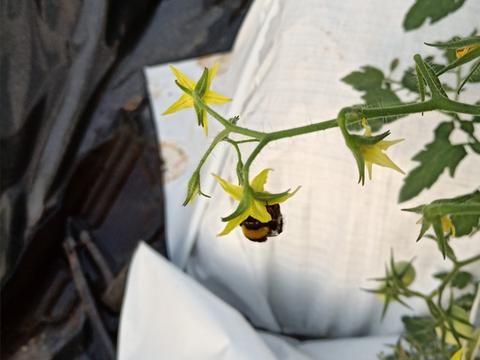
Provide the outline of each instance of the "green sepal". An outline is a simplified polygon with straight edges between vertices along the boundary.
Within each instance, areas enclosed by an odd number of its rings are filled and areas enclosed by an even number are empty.
[[[266,202],[271,202],[276,200],[284,196],[288,195],[291,189],[287,189],[289,190],[279,193],[257,192],[253,192],[253,197],[258,200]]]
[[[444,49],[455,49],[462,48],[475,45],[480,45],[480,36],[476,35],[478,36],[472,36],[464,38],[459,38],[445,42],[431,43],[424,42],[425,45]]]
[[[431,223],[425,219],[423,217],[421,228],[418,236],[416,240],[416,242],[420,241],[421,239],[426,233],[429,229],[431,225]]]
[[[419,54],[414,55],[414,60],[418,69],[421,75],[426,81],[431,93],[433,99],[434,97],[440,96],[448,98],[438,78],[438,77],[433,68],[428,62],[425,62]]]
[[[208,79],[208,70],[209,69],[205,68],[202,74],[202,75],[196,84],[195,88],[194,89],[195,93],[201,98],[204,96],[207,89]]]
[[[420,94],[421,100],[422,102],[425,101],[426,90],[425,87],[425,80],[421,74],[421,73],[417,64],[415,67],[415,70],[417,78],[417,87]]]
[[[435,218],[431,223],[436,236],[436,240],[441,252],[444,259],[446,258],[446,246],[447,240],[444,235],[440,217]]]
[[[424,209],[426,205],[421,205],[413,208],[409,208],[401,209],[402,211],[411,212],[419,214],[423,214]]]
[[[233,212],[229,215],[220,219],[224,222],[225,222],[229,221],[237,217],[247,210],[250,205],[251,199],[251,197],[246,195],[241,200],[234,212]]]
[[[204,126],[203,121],[204,109],[197,105],[198,104],[194,102],[194,109],[196,113],[197,117],[197,120],[198,126]]]
[[[365,145],[372,145],[376,144],[390,135],[390,131],[386,131],[386,132],[379,134],[380,135],[371,136],[351,135],[352,139],[354,139],[358,144]]]
[[[176,85],[184,92],[189,95],[192,96],[192,91],[181,84],[176,80],[175,81]]]
[[[460,85],[457,90],[458,95],[459,94],[461,90],[465,85],[468,80],[473,77],[473,76],[480,68],[480,61],[478,61],[471,69],[471,70],[467,76],[465,78]]]
[[[210,196],[206,194],[201,191],[200,182],[200,176],[199,171],[195,171],[192,175],[189,181],[187,188],[187,192],[183,205],[184,206],[188,205],[190,202],[194,200],[195,196],[200,195],[210,198]]]

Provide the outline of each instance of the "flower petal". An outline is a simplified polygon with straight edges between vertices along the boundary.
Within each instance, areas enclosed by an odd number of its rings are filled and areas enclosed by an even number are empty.
[[[193,100],[189,95],[185,94],[184,94],[173,104],[165,111],[161,114],[166,115],[174,113],[184,109],[193,107]]]
[[[251,184],[252,189],[257,192],[263,192],[264,190],[264,186],[267,180],[268,176],[268,172],[272,170],[273,169],[268,168],[263,170],[258,174],[255,177],[252,181]]]
[[[203,113],[202,121],[202,125],[204,129],[205,133],[205,136],[209,137],[208,136],[208,123],[207,114],[205,110]]]
[[[231,101],[231,98],[229,98],[216,92],[208,90],[203,97],[203,101],[207,104],[223,104]]]
[[[287,194],[281,197],[276,199],[272,202],[269,202],[269,205],[272,205],[281,203],[287,200],[291,197],[297,193],[297,192],[301,187],[302,186],[298,186],[294,191]]]
[[[380,149],[385,150],[386,150],[391,146],[401,142],[405,140],[403,139],[398,139],[396,140],[392,140],[390,141],[386,140],[382,140],[376,144]]]
[[[362,145],[362,151],[365,161],[366,162],[370,162],[379,165],[379,166],[391,168],[403,174],[405,174],[389,157],[378,148],[378,146],[372,145]]]
[[[217,63],[216,62],[210,70],[209,68],[207,82],[207,88],[206,86],[207,91],[210,89],[211,83],[214,78],[216,75],[218,68],[219,64]]]
[[[225,227],[217,236],[223,236],[228,234],[238,226],[245,220],[247,219],[249,215],[248,212],[244,212],[244,213],[237,217],[227,222],[226,226]]]
[[[183,86],[191,90],[195,88],[196,83],[187,76],[172,65],[169,65],[170,70],[172,71],[176,78],[179,83]]]
[[[213,174],[212,174],[217,181],[228,194],[232,196],[235,200],[240,201],[243,195],[243,191],[242,187],[232,184],[224,180],[217,175]]]
[[[372,162],[366,162],[367,169],[368,173],[369,180],[372,180]]]
[[[272,220],[271,216],[268,212],[265,204],[257,200],[252,200],[252,201],[248,210],[249,215],[261,222],[266,223]]]

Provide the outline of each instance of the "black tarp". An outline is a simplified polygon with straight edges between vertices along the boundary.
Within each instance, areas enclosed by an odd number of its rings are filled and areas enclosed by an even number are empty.
[[[140,238],[149,242],[165,255],[161,164],[155,128],[146,95],[142,70],[144,66],[226,50],[230,48],[250,1],[152,0],[121,1],[107,0],[30,0],[2,0],[0,10],[0,142],[1,190],[0,209],[1,228],[0,259],[2,340],[2,358],[22,359],[75,358],[111,358],[114,351],[122,289],[129,259]]]

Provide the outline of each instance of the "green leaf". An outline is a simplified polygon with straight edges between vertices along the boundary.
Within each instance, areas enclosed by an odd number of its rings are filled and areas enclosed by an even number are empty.
[[[443,122],[435,129],[435,137],[434,141],[426,145],[425,149],[421,151],[412,158],[421,164],[415,168],[405,177],[403,186],[400,192],[399,201],[403,202],[412,198],[419,194],[422,190],[430,188],[434,184],[445,169],[449,170],[450,176],[453,176],[456,168],[460,162],[467,154],[463,145],[452,145],[449,140],[449,137],[454,128],[452,122]]]
[[[451,284],[455,287],[459,289],[463,289],[471,283],[473,279],[473,275],[469,272],[461,271],[454,277]]]
[[[480,154],[480,143],[473,143],[469,144],[471,149],[478,154]]]
[[[436,324],[434,320],[430,317],[408,316],[403,316],[402,319],[407,335],[412,337],[422,344],[427,344],[431,342],[436,340],[435,328]]]
[[[410,8],[404,19],[403,26],[406,31],[409,31],[420,27],[429,18],[431,25],[459,9],[464,4],[465,0],[417,0],[415,4]]]
[[[390,106],[402,103],[397,95],[393,91],[389,89],[379,88],[371,89],[365,93],[362,97],[368,105],[377,106]]]
[[[401,80],[402,85],[409,90],[413,92],[419,92],[417,84],[418,82],[416,73],[414,68],[410,67],[405,70]]]
[[[384,79],[384,75],[382,71],[377,68],[368,65],[361,67],[362,71],[354,71],[340,80],[350,85],[355,89],[361,91],[368,91],[372,89],[380,88],[382,84]]]
[[[474,133],[475,129],[472,121],[470,121],[460,120],[460,128],[466,133],[471,136],[474,136]]]
[[[455,304],[458,306],[462,307],[464,310],[468,311],[472,308],[474,300],[475,300],[475,293],[468,293],[461,296],[455,300]]]

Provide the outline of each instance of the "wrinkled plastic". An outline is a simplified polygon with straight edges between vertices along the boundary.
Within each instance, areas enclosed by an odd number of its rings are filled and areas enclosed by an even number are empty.
[[[136,245],[140,239],[152,244],[165,255],[161,161],[155,130],[147,100],[141,70],[145,65],[229,49],[249,1],[185,1],[165,2],[150,0],[121,1],[91,0],[59,2],[48,0],[26,1],[7,0],[0,9],[2,52],[0,56],[1,87],[0,106],[1,191],[0,206],[1,219],[0,270],[2,301],[2,358],[72,358],[81,354],[96,358],[111,358],[114,351],[119,312],[127,264]]]

